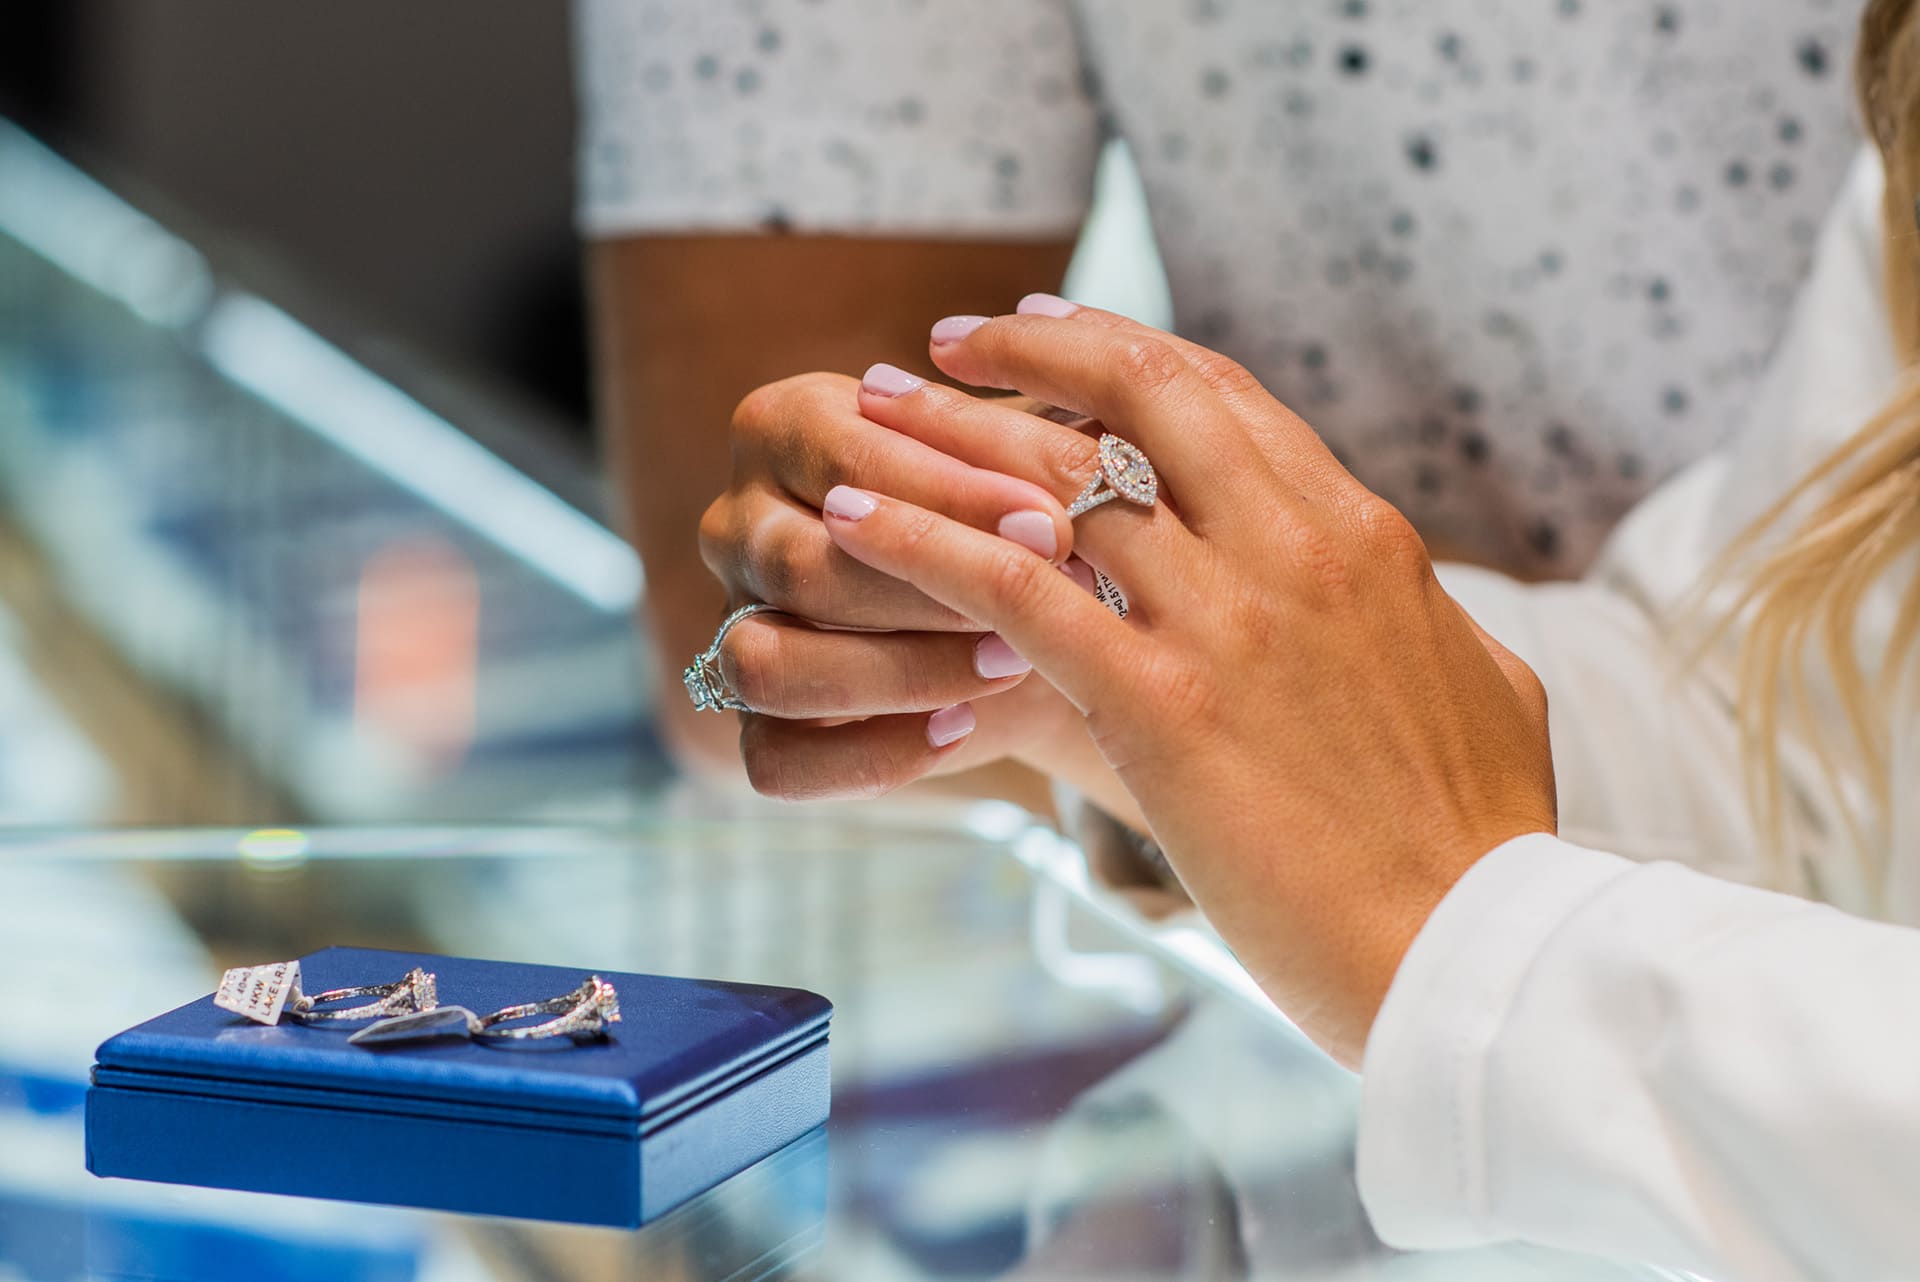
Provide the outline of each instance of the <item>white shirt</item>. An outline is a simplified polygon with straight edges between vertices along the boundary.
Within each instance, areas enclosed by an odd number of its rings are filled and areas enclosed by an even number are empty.
[[[1848,71],[1861,0],[578,0],[581,222],[589,235],[791,228],[815,232],[1015,238],[1072,236],[1089,209],[1095,158],[1107,133],[1125,138],[1140,170],[1181,333],[1238,358],[1429,536],[1493,564],[1561,577],[1584,568],[1617,519],[1664,477],[1701,456],[1738,426],[1803,278],[1817,229],[1856,143]],[[919,353],[874,351],[871,358],[913,363]]]
[[[1821,238],[1814,273],[1743,434],[1664,485],[1627,518],[1586,582],[1528,589],[1483,572],[1447,570],[1448,587],[1480,622],[1536,668],[1549,688],[1564,835],[1523,837],[1488,855],[1446,897],[1407,955],[1372,1033],[1365,1063],[1359,1165],[1361,1191],[1381,1236],[1398,1246],[1439,1247],[1513,1238],[1646,1259],[1726,1279],[1828,1279],[1863,1282],[1920,1277],[1920,778],[1920,682],[1908,681],[1895,714],[1891,813],[1876,833],[1892,857],[1884,925],[1763,886],[1774,886],[1865,910],[1870,898],[1836,810],[1800,745],[1787,744],[1788,786],[1804,798],[1807,836],[1787,869],[1770,867],[1744,803],[1725,652],[1676,685],[1663,640],[1679,603],[1727,539],[1886,403],[1900,377],[1883,310],[1879,162],[1864,157]],[[1863,604],[1860,646],[1870,660],[1884,651],[1893,604],[1920,566],[1907,558]],[[1815,671],[1815,701],[1837,710],[1837,695]]]

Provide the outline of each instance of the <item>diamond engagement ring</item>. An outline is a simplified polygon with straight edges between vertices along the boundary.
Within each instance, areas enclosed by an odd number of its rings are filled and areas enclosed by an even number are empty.
[[[227,970],[213,999],[216,1006],[265,1025],[276,1025],[283,1017],[301,1022],[369,1020],[436,1009],[437,1005],[437,976],[416,967],[400,980],[386,984],[345,987],[308,996],[300,992],[300,969],[298,961]],[[324,1004],[371,996],[375,1001],[347,1008],[317,1009]]]
[[[400,1015],[379,1022],[357,1032],[348,1040],[359,1045],[380,1044],[463,1036],[479,1040],[543,1040],[564,1037],[582,1040],[605,1036],[608,1025],[622,1021],[618,995],[613,985],[595,974],[567,994],[545,1000],[508,1007],[483,1017],[462,1006],[443,1006],[434,1010]],[[557,1016],[542,1023],[511,1028],[499,1028],[495,1025],[539,1015]]]
[[[1156,472],[1147,458],[1137,447],[1111,434],[1103,434],[1098,441],[1098,469],[1085,488],[1067,509],[1069,517],[1075,517],[1118,497],[1142,507],[1150,507],[1156,502],[1158,485]]]
[[[709,647],[695,658],[683,671],[683,683],[695,709],[718,711],[753,711],[727,684],[719,664],[721,646],[730,630],[745,619],[762,612],[777,612],[777,607],[764,603],[752,603],[734,610],[721,623]]]
[[[621,1021],[621,1013],[617,992],[612,984],[595,974],[570,993],[542,1001],[506,1008],[482,1018],[479,1038],[540,1039],[565,1036],[577,1039],[604,1036],[607,1025]],[[558,1017],[538,1024],[511,1028],[498,1028],[494,1025],[535,1015],[554,1015]]]

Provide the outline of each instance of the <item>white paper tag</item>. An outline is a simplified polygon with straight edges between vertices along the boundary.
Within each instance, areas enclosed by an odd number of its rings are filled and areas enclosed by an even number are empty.
[[[264,966],[235,968],[226,972],[214,997],[215,1005],[265,1025],[276,1025],[290,997],[299,988],[300,976],[299,962],[295,961]]]
[[[1094,595],[1099,602],[1104,605],[1119,618],[1124,619],[1128,617],[1129,609],[1127,598],[1118,586],[1104,572],[1094,569],[1095,578]]]

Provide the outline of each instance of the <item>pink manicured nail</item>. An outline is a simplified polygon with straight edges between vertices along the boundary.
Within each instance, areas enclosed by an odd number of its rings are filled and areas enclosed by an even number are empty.
[[[1022,298],[1016,308],[1017,313],[1062,318],[1071,316],[1080,310],[1080,306],[1064,298],[1049,293],[1031,293]]]
[[[1049,560],[1053,559],[1057,551],[1057,536],[1052,518],[1041,511],[1017,511],[1002,518],[997,528],[1001,537],[1017,543]]]
[[[983,316],[964,315],[947,317],[939,321],[932,327],[930,335],[933,344],[942,345],[962,340],[986,323],[989,318]]]
[[[1096,589],[1096,582],[1093,569],[1088,563],[1076,556],[1071,558],[1061,566],[1061,571],[1091,595]]]
[[[970,704],[960,703],[933,713],[927,721],[927,739],[934,748],[943,748],[964,738],[975,730],[976,718]]]
[[[1025,674],[1031,670],[1032,665],[1021,656],[1000,635],[991,633],[980,639],[975,648],[974,665],[978,674],[989,681]]]
[[[879,506],[878,499],[860,490],[843,485],[833,487],[824,498],[823,507],[827,515],[851,522],[857,522],[872,514]]]
[[[891,398],[908,394],[926,385],[924,380],[888,363],[876,363],[867,370],[862,379],[862,389],[875,395]]]

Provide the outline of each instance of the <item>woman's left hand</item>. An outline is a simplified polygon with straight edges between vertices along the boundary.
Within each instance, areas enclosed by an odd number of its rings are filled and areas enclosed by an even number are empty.
[[[1130,618],[1117,619],[1046,560],[1014,543],[888,496],[842,486],[827,498],[825,527],[844,551],[1000,634],[1083,713],[1097,745],[1139,803],[1181,879],[1262,988],[1319,1043],[1354,1065],[1402,956],[1435,906],[1473,863],[1509,838],[1556,826],[1544,690],[1528,668],[1480,630],[1438,584],[1422,540],[1400,513],[1357,483],[1302,421],[1229,360],[1111,314],[1042,299],[1036,306],[1056,313],[942,322],[931,350],[937,365],[960,382],[1015,390],[1093,416],[1146,453],[1158,471],[1162,500],[1149,509],[1112,501],[1077,519],[1077,552],[1116,580],[1130,598]],[[1072,429],[932,385],[862,408],[889,426],[980,464],[1026,476],[1064,500],[1092,475],[1090,441]]]

